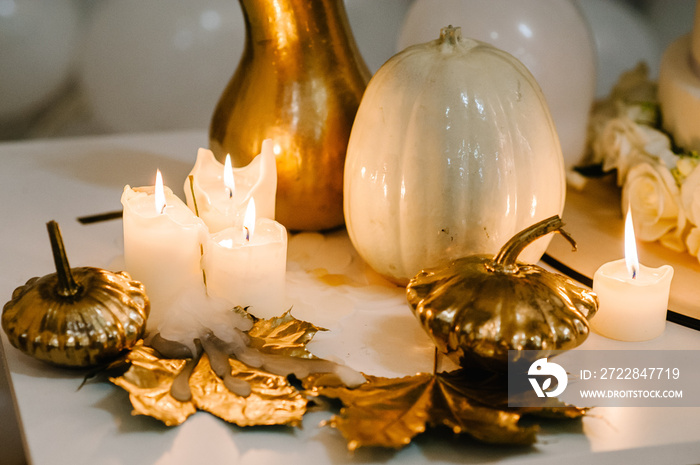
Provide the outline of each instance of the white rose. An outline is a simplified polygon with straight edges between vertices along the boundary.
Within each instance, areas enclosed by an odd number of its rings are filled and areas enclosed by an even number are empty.
[[[696,227],[693,227],[688,234],[685,241],[688,251],[690,254],[700,258],[699,251],[700,253],[700,229]]]
[[[700,165],[694,168],[687,176],[682,183],[680,191],[681,193],[681,204],[688,220],[695,226],[700,226]]]
[[[671,145],[669,137],[664,133],[649,126],[639,124],[638,128],[640,140],[643,144],[643,149],[646,154],[655,158],[669,169],[676,165],[678,158],[671,149]]]
[[[676,164],[676,174],[673,175],[677,178],[677,183],[682,183],[693,171],[698,165],[698,160],[694,158],[688,157],[679,157]]]
[[[700,259],[700,230],[699,226],[700,218],[700,165],[695,164],[693,169],[684,180],[681,186],[681,201],[682,209],[685,213],[691,226],[689,231],[685,239],[685,244],[689,253]]]
[[[623,185],[628,172],[631,166],[643,162],[650,162],[654,160],[646,153],[644,148],[649,141],[648,133],[642,127],[626,117],[620,117],[609,120],[594,143],[594,149],[603,161],[603,171],[609,171],[617,168],[617,177],[618,185]]]
[[[650,126],[654,125],[658,115],[658,113],[654,105],[649,104],[647,105],[642,103],[630,104],[619,103],[619,115],[624,116],[634,121],[638,124]],[[633,99],[637,101],[637,98]]]
[[[675,250],[682,251],[686,249],[681,235],[685,227],[686,215],[680,210],[680,192],[670,171],[662,163],[651,163],[643,162],[632,166],[629,170],[622,194],[622,205],[625,212],[628,204],[632,210],[636,236],[643,241],[659,241],[665,246]]]

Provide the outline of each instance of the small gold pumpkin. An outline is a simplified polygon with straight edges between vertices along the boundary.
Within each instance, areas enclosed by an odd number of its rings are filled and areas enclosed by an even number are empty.
[[[550,232],[559,232],[575,247],[573,239],[561,229],[563,224],[559,216],[553,216],[522,231],[507,242],[496,256],[474,255],[455,260],[443,267],[425,270],[416,275],[407,286],[407,298],[416,317],[441,351],[462,367],[477,366],[494,371],[504,371],[507,367],[509,350],[532,350],[543,356],[555,350],[567,350],[582,344],[590,330],[587,320],[597,312],[597,296],[590,290],[579,286],[569,278],[547,271],[537,265],[517,264],[516,260],[523,248],[536,239]]]
[[[22,351],[40,360],[62,367],[90,367],[108,362],[119,356],[122,351],[130,349],[143,337],[150,306],[143,284],[133,280],[125,271],[116,273],[93,267],[69,268],[57,224],[51,221],[48,226],[58,272],[28,280],[26,284],[15,289],[11,300],[4,305],[2,313],[2,326],[11,344]]]

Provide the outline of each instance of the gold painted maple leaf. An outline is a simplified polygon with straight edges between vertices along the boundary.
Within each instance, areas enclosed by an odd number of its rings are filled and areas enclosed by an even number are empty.
[[[149,415],[170,426],[179,425],[198,410],[207,411],[222,419],[240,426],[265,425],[284,425],[299,426],[307,406],[307,399],[288,380],[284,371],[290,362],[296,367],[305,365],[301,361],[314,362],[310,367],[311,371],[320,368],[322,378],[328,378],[328,371],[333,369],[335,365],[317,358],[307,351],[305,346],[321,328],[294,318],[287,312],[282,317],[256,321],[252,329],[247,332],[249,345],[268,365],[252,366],[226,354],[223,363],[228,363],[228,368],[224,367],[224,373],[212,366],[221,361],[221,353],[205,353],[198,357],[183,359],[164,358],[155,350],[140,343],[127,356],[128,370],[121,376],[110,378],[113,383],[128,391],[135,414]],[[175,389],[187,395],[173,395]],[[247,394],[241,395],[240,389],[242,385]]]
[[[401,378],[385,378],[366,375],[368,382],[355,389],[317,385],[314,376],[307,378],[304,385],[311,394],[339,399],[343,405],[340,414],[333,417],[328,424],[340,431],[347,441],[348,449],[352,451],[362,446],[377,446],[397,449],[408,445],[415,436],[423,432],[429,427],[447,426],[457,434],[466,433],[483,442],[518,445],[534,444],[539,427],[535,425],[523,425],[520,421],[523,415],[569,418],[579,418],[585,414],[586,409],[567,406],[554,399],[547,408],[509,409],[507,405],[507,380],[502,377],[491,377],[473,376],[463,369],[452,372],[432,374],[423,373]]]

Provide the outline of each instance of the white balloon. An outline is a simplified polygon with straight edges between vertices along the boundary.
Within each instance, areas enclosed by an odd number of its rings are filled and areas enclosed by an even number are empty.
[[[243,16],[238,2],[230,0],[168,0],[154,1],[132,0],[103,0],[95,8],[86,36],[85,48],[81,58],[81,79],[95,118],[110,130],[127,132],[176,129],[207,128],[218,99],[237,66],[242,52],[245,33]]]
[[[638,11],[624,2],[617,0],[576,0],[591,27],[596,44],[598,69],[596,97],[606,97],[623,72],[633,68],[641,61],[645,61],[649,66],[651,78],[658,76],[658,69],[662,52],[657,35],[650,25],[647,19]]]
[[[355,40],[366,63],[373,74],[379,67],[395,54],[398,37],[404,17],[410,5],[413,0],[345,0],[346,9]]]
[[[25,116],[38,109],[55,95],[67,81],[71,72],[81,31],[80,13],[72,0],[0,0],[0,119],[4,120]]]
[[[585,147],[588,116],[595,92],[595,51],[593,41],[585,20],[573,2],[568,0],[415,0],[407,14],[400,34],[398,46],[402,49],[409,45],[437,39],[441,28],[450,25],[462,27],[462,35],[487,42],[514,55],[527,67],[537,80],[545,95],[560,138],[566,166],[571,167],[581,160]]]

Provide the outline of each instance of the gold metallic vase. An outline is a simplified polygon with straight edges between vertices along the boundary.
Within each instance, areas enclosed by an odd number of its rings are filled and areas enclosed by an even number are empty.
[[[221,96],[213,115],[210,128],[210,148],[221,162],[229,152],[235,166],[246,166],[261,149],[262,141],[267,138],[273,139],[277,162],[278,184],[276,203],[276,219],[291,230],[323,230],[342,225],[344,221],[342,200],[344,163],[348,139],[357,108],[370,76],[368,69],[360,55],[350,29],[343,0],[240,0],[246,23],[246,44],[238,68]]]

